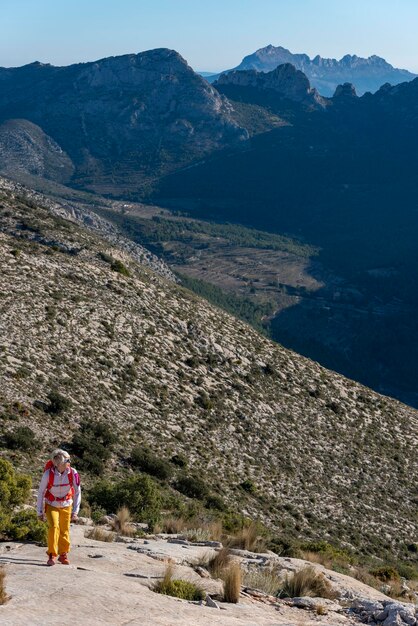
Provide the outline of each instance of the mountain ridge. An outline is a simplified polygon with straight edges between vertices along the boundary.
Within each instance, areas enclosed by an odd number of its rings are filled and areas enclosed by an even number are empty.
[[[175,51],[162,48],[137,54],[106,58],[98,61],[61,67],[36,63],[17,68],[0,69],[0,123],[12,119],[24,119],[38,126],[69,156],[76,170],[70,182],[76,186],[111,191],[117,178],[120,188],[134,188],[138,183],[187,163],[217,149],[240,142],[247,137],[246,131],[238,126],[232,118],[230,105],[218,92],[192,70],[184,59]]]
[[[244,57],[240,64],[232,69],[238,71],[245,70],[270,71],[284,63],[290,63],[306,74],[313,86],[317,88],[320,94],[328,97],[332,96],[338,85],[342,83],[349,82],[355,85],[357,92],[361,95],[367,91],[376,92],[382,84],[389,82],[395,84],[414,79],[417,75],[407,70],[395,68],[384,59],[374,54],[366,59],[356,55],[346,54],[339,60],[332,58],[323,58],[319,54],[311,59],[307,54],[301,53],[294,54],[289,50],[281,46],[276,47],[270,44]],[[210,77],[211,82],[217,79],[220,74],[215,74]]]

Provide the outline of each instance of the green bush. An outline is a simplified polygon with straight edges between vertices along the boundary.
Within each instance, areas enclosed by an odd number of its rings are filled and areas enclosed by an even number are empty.
[[[60,415],[69,409],[71,405],[71,401],[55,390],[53,390],[47,395],[49,402],[46,410],[49,414],[54,415]]]
[[[134,477],[125,479],[121,481],[113,483],[107,480],[101,480],[96,483],[88,494],[89,503],[94,507],[99,507],[103,509],[108,513],[116,513],[118,509],[123,506],[127,506],[135,520],[141,522],[145,522],[152,526],[156,523],[160,516],[161,507],[162,503],[160,490],[153,480],[145,475],[140,475]]]
[[[249,479],[247,479],[240,483],[240,487],[250,494],[255,494],[256,492],[256,487],[253,481]]]
[[[196,476],[190,476],[184,475],[180,476],[175,485],[175,488],[181,493],[189,497],[198,499],[203,500],[208,496],[208,489],[206,485],[203,480]]]
[[[175,597],[191,601],[199,601],[204,600],[206,594],[203,590],[199,588],[193,583],[183,580],[173,579],[167,585],[161,584],[153,589],[158,593]]]
[[[178,467],[185,468],[187,467],[188,462],[186,457],[180,453],[172,456],[170,460],[172,464],[173,464]]]
[[[162,480],[168,480],[172,474],[172,468],[166,460],[159,458],[150,451],[148,448],[137,447],[132,450],[131,457],[131,464],[138,469],[144,472]]]
[[[32,510],[28,513],[24,511],[17,513],[13,512],[14,508],[26,502],[29,496],[32,484],[30,476],[16,473],[11,463],[5,460],[0,458],[0,537],[4,540],[13,539],[16,526],[21,519],[26,532],[32,537],[32,532],[35,532],[35,527],[33,523],[35,514]],[[25,533],[22,533],[21,539],[26,537]]]
[[[205,504],[206,507],[210,509],[214,509],[223,512],[227,510],[227,507],[225,503],[221,497],[215,494],[209,494],[206,499]]]
[[[80,425],[79,431],[74,436],[71,445],[71,449],[81,460],[81,468],[91,472],[96,475],[102,473],[105,463],[110,457],[114,445],[117,439],[110,426],[106,423],[95,421],[84,420]]]
[[[343,560],[349,563],[352,561],[352,555],[345,550],[336,547],[323,540],[318,541],[314,541],[302,542],[300,546],[301,551],[318,553],[324,555],[330,559]]]
[[[130,272],[129,271],[123,263],[119,260],[112,260],[111,265],[111,269],[116,272],[128,277],[130,276]]]
[[[46,546],[46,532],[47,528],[45,523],[39,521],[36,512],[31,509],[20,511],[12,516],[11,520],[7,529],[7,534],[10,539],[19,541],[23,540],[40,542]]]
[[[4,438],[5,444],[7,448],[15,450],[22,450],[27,451],[32,449],[36,449],[39,445],[36,439],[33,431],[29,427],[23,426],[16,428],[12,431],[5,433]]]
[[[204,591],[193,583],[183,580],[173,579],[174,568],[172,563],[168,563],[165,570],[163,578],[155,583],[152,588],[156,592],[164,595],[168,595],[190,601],[200,601],[204,599],[206,595]]]
[[[389,565],[384,565],[386,566],[381,566],[377,568],[370,570],[370,574],[383,582],[396,581],[400,580],[399,572],[394,567]]]

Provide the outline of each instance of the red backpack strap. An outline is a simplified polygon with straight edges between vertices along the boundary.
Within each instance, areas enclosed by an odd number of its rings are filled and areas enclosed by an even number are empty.
[[[70,491],[71,497],[73,496],[75,491],[74,488],[74,475],[71,466],[69,468],[68,475],[70,487]]]
[[[53,463],[49,468],[48,482],[47,487],[45,492],[45,496],[44,497],[48,500],[53,502],[54,498],[50,491],[54,484],[54,468]]]

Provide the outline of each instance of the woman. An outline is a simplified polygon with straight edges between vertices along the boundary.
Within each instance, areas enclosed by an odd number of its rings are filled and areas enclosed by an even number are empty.
[[[48,520],[48,557],[47,566],[55,565],[55,559],[58,555],[58,561],[65,565],[69,565],[68,554],[70,547],[70,521],[78,520],[78,512],[80,507],[81,493],[79,474],[71,467],[69,454],[65,450],[57,449],[51,454],[51,460],[46,464],[38,492],[37,509],[38,518],[43,521]]]

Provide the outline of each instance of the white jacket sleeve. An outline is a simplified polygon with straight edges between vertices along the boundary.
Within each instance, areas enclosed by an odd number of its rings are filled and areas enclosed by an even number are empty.
[[[78,514],[80,508],[81,498],[81,491],[80,480],[78,472],[73,468],[73,475],[74,479],[73,484],[74,492],[73,501],[73,505],[72,514]]]
[[[38,492],[37,503],[37,513],[38,515],[42,515],[44,511],[44,495],[48,485],[49,473],[49,471],[45,471],[43,474],[39,488]]]

